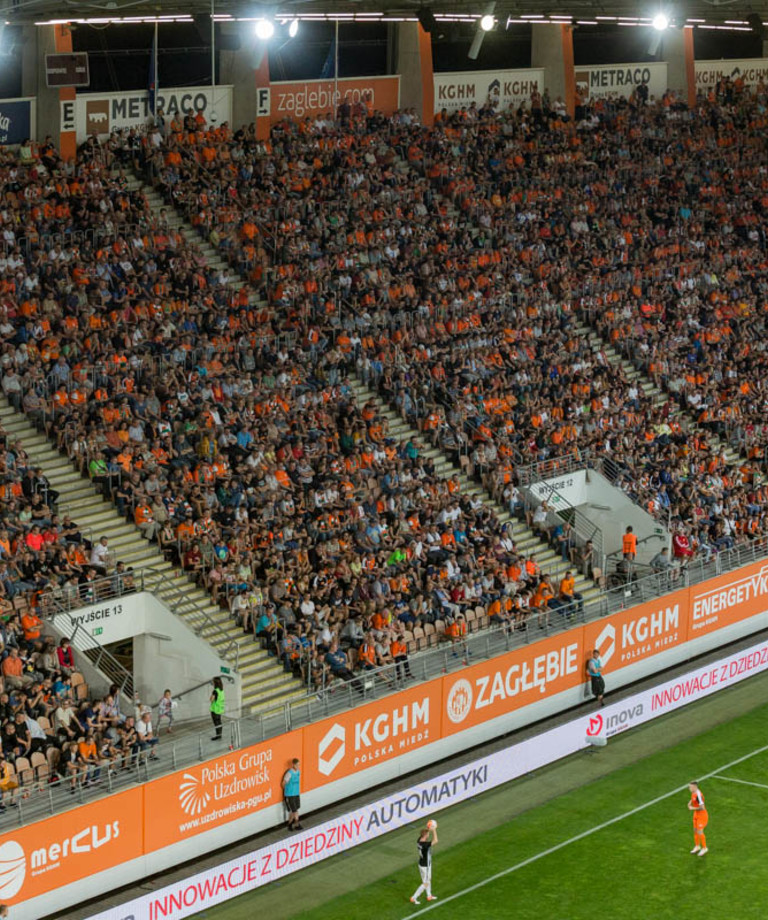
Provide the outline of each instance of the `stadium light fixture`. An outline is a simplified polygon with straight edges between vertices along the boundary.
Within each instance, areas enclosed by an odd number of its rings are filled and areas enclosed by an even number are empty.
[[[255,23],[255,32],[258,39],[263,41],[267,41],[273,37],[275,28],[273,23],[271,20],[261,19]]]
[[[669,17],[664,12],[659,12],[652,18],[652,25],[654,29],[660,32],[668,29],[670,25]]]
[[[295,17],[291,22],[288,29],[288,35],[292,38],[296,37],[299,29],[299,20]]]
[[[491,14],[485,14],[480,20],[480,26],[483,31],[488,32],[494,28],[495,20],[494,16]]]

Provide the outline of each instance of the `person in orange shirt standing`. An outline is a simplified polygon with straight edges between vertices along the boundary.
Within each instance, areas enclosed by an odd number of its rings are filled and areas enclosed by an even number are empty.
[[[390,644],[390,653],[396,666],[397,677],[401,680],[412,677],[408,661],[407,646],[403,638],[395,634]]]
[[[636,557],[637,541],[637,536],[634,534],[632,526],[628,526],[622,539],[622,551],[624,560],[628,563],[633,563]]]
[[[694,847],[691,851],[692,854],[697,854],[703,857],[708,851],[705,834],[704,832],[708,822],[708,813],[706,809],[703,796],[696,781],[689,782],[689,789],[691,796],[688,806],[689,810],[693,812],[694,842]]]

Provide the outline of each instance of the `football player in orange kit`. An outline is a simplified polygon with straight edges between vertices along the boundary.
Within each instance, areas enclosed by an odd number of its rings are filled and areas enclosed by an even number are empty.
[[[693,812],[694,841],[695,845],[691,852],[700,856],[704,856],[708,851],[705,834],[704,832],[708,822],[708,813],[706,809],[703,796],[697,782],[693,781],[689,783],[689,790],[692,795],[687,807]]]

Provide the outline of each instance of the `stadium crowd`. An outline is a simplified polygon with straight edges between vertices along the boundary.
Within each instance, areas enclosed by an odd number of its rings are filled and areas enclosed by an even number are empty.
[[[618,483],[676,528],[676,555],[709,554],[763,534],[767,527],[761,439],[764,155],[765,90],[706,100],[689,113],[668,99],[649,105],[599,100],[574,124],[545,99],[541,113],[468,108],[422,128],[413,114],[351,113],[276,125],[268,142],[257,142],[251,129],[209,128],[201,115],[82,146],[76,166],[64,165],[48,142],[25,165],[3,153],[2,280],[3,389],[10,401],[39,423],[138,527],[230,609],[239,623],[317,687],[392,660],[404,661],[415,631],[430,627],[457,642],[478,605],[493,619],[546,626],[548,611],[578,602],[570,576],[553,585],[482,503],[462,494],[456,480],[440,480],[423,447],[431,441],[454,455],[514,511],[520,511],[517,471],[523,465],[587,451],[616,465]],[[146,168],[172,205],[182,209],[232,266],[215,270],[121,175],[119,164]],[[579,319],[587,319],[619,346],[627,341],[669,398],[660,408],[580,332]],[[393,439],[375,403],[357,404],[348,376],[355,369],[420,430],[421,439]],[[730,466],[705,429],[749,448],[742,465]]]

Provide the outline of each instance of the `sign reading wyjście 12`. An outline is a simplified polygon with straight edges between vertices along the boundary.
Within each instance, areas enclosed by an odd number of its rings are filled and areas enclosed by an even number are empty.
[[[63,87],[86,87],[90,84],[88,55],[87,52],[46,54],[46,84],[48,88]]]

